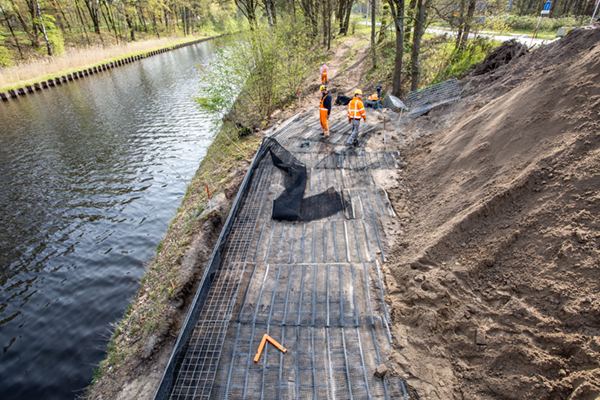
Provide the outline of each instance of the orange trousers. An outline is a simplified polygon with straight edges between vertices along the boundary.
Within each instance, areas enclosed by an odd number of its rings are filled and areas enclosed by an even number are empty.
[[[328,117],[328,113],[327,109],[323,110],[324,109],[320,109],[320,121],[325,137],[329,137],[329,123],[327,117]]]
[[[322,74],[322,84],[326,84],[327,82],[327,74]]]

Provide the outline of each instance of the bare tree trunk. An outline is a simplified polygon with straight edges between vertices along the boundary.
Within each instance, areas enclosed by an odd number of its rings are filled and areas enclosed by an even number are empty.
[[[135,41],[135,31],[133,21],[131,16],[127,10],[127,8],[125,8],[125,17],[128,28],[129,26],[130,32],[131,41]]]
[[[25,58],[22,51],[21,47],[17,38],[17,37],[14,32],[11,24],[10,23],[9,18],[6,14],[4,9],[2,9],[2,11],[5,17],[5,20],[8,26],[12,36],[15,41],[17,47],[20,54],[22,60],[23,59],[24,61]]]
[[[263,0],[263,3],[267,12],[268,20],[271,27],[275,25],[276,25],[276,21],[275,8],[273,2],[273,0]]]
[[[396,31],[396,51],[393,78],[393,85],[392,94],[399,95],[401,90],[402,64],[402,59],[404,48],[404,22],[405,4],[404,0],[387,0],[390,7],[392,16],[394,20]]]
[[[154,12],[152,12],[151,15],[152,15],[153,25],[155,33],[160,40],[160,36],[156,20],[156,17]]]
[[[422,33],[423,33],[423,27],[425,16],[425,11],[426,5],[423,4],[423,0],[417,0],[417,10],[418,14],[417,21],[415,21],[414,28],[413,42],[411,58],[411,91],[416,91],[418,88],[418,84],[420,71],[419,64],[419,56]]]
[[[85,3],[92,21],[93,27],[94,27],[94,31],[99,35],[101,35],[100,28],[99,17],[98,13],[97,0],[87,0]]]
[[[372,65],[373,69],[377,69],[377,64],[376,43],[375,39],[376,29],[376,16],[375,18],[376,10],[376,0],[370,0],[371,2],[371,26],[372,24],[371,33],[371,45]]]
[[[40,21],[40,23],[42,31],[46,44],[48,56],[52,56],[52,52],[50,44],[45,27],[42,16],[40,6],[38,0],[36,0],[37,11]]]
[[[468,38],[473,20],[473,17],[476,4],[476,0],[470,0],[469,5],[464,23],[465,28],[460,42],[459,47],[462,51],[465,48]]]
[[[407,21],[405,27],[405,35],[404,37],[405,41],[405,45],[409,45],[411,38],[411,32],[415,26],[415,22],[413,18],[415,14],[416,7],[416,0],[411,0],[409,4],[408,8],[406,12],[407,16]]]
[[[31,30],[32,34],[30,37],[32,41],[32,47],[39,47],[38,32],[42,32],[37,21],[37,14],[36,5],[37,1],[27,0],[27,4],[29,13],[31,17],[30,21],[31,23]]]
[[[351,14],[351,10],[354,2],[354,0],[348,0],[347,2],[346,15],[344,25],[344,34],[347,35],[349,27],[349,23]]]
[[[84,34],[86,39],[89,46],[91,43],[87,34],[87,31],[82,11],[77,0],[75,0],[75,5],[76,11],[81,23],[81,29],[83,32],[82,37],[82,39]]]
[[[120,35],[116,28],[115,19],[113,15],[112,14],[112,10],[104,0],[101,5],[102,6],[103,5],[106,10],[105,19],[107,15],[109,22],[110,20],[110,24],[107,23],[107,26],[112,27],[113,30],[115,34],[115,37],[117,41],[118,44],[120,36]]]
[[[328,6],[329,0],[323,0],[323,46],[327,46],[328,36],[328,22],[330,21],[330,17],[328,13]]]

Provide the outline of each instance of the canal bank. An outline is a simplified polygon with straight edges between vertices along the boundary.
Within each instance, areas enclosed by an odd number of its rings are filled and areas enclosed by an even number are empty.
[[[123,320],[114,326],[114,332],[109,343],[107,356],[98,368],[93,384],[88,388],[87,399],[153,399],[166,367],[214,246],[254,154],[264,136],[264,132],[260,131],[241,139],[236,137],[238,131],[226,125],[215,139],[189,187],[186,196],[157,252],[155,260],[149,265],[146,275],[141,282],[141,287],[125,314]],[[364,42],[357,56],[356,47],[361,38],[342,38],[330,55],[331,86],[344,93],[358,83],[357,79],[364,66],[366,46]],[[307,88],[302,93],[302,109],[311,109],[318,104],[320,93],[313,83],[321,80],[317,69],[310,73],[303,86]],[[274,126],[298,113],[297,105],[274,112],[267,126]],[[213,212],[205,210],[209,206],[205,185],[209,181]],[[349,57],[357,57],[363,60],[347,68]]]
[[[94,55],[87,55],[85,64],[77,67],[71,67],[60,66],[63,64],[68,65],[73,62],[70,57],[51,58],[49,62],[43,64],[43,73],[37,71],[35,65],[27,64],[20,66],[17,73],[11,73],[10,68],[2,73],[7,75],[4,84],[0,85],[0,99],[5,102],[34,94],[43,90],[60,86],[64,84],[131,63],[140,60],[184,47],[213,40],[230,34],[226,33],[210,37],[166,38],[161,40],[145,42],[141,44],[136,43],[137,47],[145,48],[145,50],[136,49],[133,45],[125,47],[125,51],[119,47],[103,49],[104,57],[100,56],[99,61],[91,62],[87,58],[94,59],[99,57]],[[28,72],[22,72],[23,67]]]

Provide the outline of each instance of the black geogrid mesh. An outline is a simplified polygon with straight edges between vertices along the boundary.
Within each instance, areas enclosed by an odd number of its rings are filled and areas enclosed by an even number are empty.
[[[346,208],[347,204],[344,200],[341,194],[331,187],[316,195],[304,198],[304,195],[308,179],[306,166],[300,163],[291,153],[281,146],[274,139],[270,139],[275,143],[271,144],[269,150],[274,165],[284,173],[284,178],[283,182],[284,190],[273,202],[272,218],[277,220],[298,221],[311,221],[321,219],[337,213]]]

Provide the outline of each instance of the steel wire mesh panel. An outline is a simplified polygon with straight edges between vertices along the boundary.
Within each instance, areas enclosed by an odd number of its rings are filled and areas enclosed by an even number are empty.
[[[220,357],[221,351],[237,293],[246,265],[240,261],[245,259],[266,195],[265,187],[269,185],[271,173],[267,159],[263,159],[259,165],[257,173],[248,192],[248,196],[232,226],[229,236],[223,245],[221,266],[216,272],[205,303],[195,328],[187,343],[172,389],[170,399],[177,400],[200,399],[208,399],[212,390],[213,383]]]
[[[173,377],[173,386],[169,393],[171,399],[373,399],[406,398],[389,377],[384,380],[374,377],[373,371],[382,361],[391,343],[383,286],[377,263],[385,260],[380,233],[382,229],[380,218],[394,214],[385,191],[375,187],[370,169],[398,168],[398,154],[393,152],[369,153],[362,151],[351,154],[324,152],[320,154],[286,154],[284,148],[274,139],[266,139],[259,150],[262,156],[237,208],[235,216],[215,253],[213,264],[220,266],[210,269],[208,289],[195,326],[180,355]],[[309,197],[331,187],[336,187],[348,204],[346,208],[317,221],[290,222],[269,220],[271,202],[283,188],[283,175],[274,169],[268,149],[286,157],[298,155],[302,162],[312,166],[305,189]],[[315,130],[306,124],[306,119],[300,118],[278,134],[278,139],[298,141],[298,135],[313,136]],[[288,349],[286,355],[268,344],[257,364],[252,360],[265,332]],[[324,167],[316,166],[327,156]]]
[[[278,264],[256,264],[238,317],[228,332],[226,341],[233,354],[220,363],[212,399],[278,399],[282,398],[303,399],[387,399],[392,397],[384,380],[374,377],[373,372],[390,346],[387,313],[383,299],[383,287],[376,263],[343,264]],[[252,359],[265,332],[288,349],[285,354],[267,344],[257,364]],[[402,398],[400,393],[394,393],[395,398]]]
[[[418,91],[409,92],[406,96],[406,103],[410,109],[410,116],[415,117],[424,113],[434,107],[460,98],[461,94],[461,90],[457,80],[455,79],[451,79],[434,85],[429,86]]]

